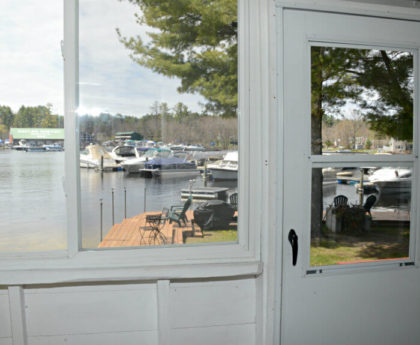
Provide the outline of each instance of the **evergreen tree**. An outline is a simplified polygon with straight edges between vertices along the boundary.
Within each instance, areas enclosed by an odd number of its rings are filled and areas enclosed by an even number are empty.
[[[155,30],[148,32],[148,41],[139,36],[127,38],[118,31],[121,42],[131,51],[131,58],[137,63],[165,76],[174,77],[181,79],[181,85],[177,90],[182,93],[198,93],[207,98],[206,111],[228,117],[236,116],[237,100],[237,32],[235,24],[237,20],[237,0],[127,0],[140,7],[141,12],[138,16],[138,23],[147,25]]]
[[[3,126],[9,131],[13,124],[14,120],[14,115],[10,107],[6,106],[0,106],[0,121]]]
[[[414,88],[413,67],[413,54],[401,51],[370,50],[365,52],[364,58],[360,60],[360,70],[364,73],[358,73],[357,78],[358,83],[370,93],[371,97],[363,102],[362,106],[366,111],[366,118],[372,129],[380,134],[398,139],[411,141],[413,138],[413,92]]]

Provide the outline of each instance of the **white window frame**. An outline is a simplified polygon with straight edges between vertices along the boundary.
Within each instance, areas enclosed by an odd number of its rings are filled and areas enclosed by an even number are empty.
[[[239,157],[240,163],[239,186],[239,211],[238,242],[196,245],[184,245],[165,247],[143,247],[82,250],[80,181],[79,168],[79,131],[76,110],[78,106],[78,0],[64,0],[64,45],[63,49],[64,65],[65,122],[65,185],[67,220],[67,251],[11,253],[0,253],[0,285],[56,283],[63,282],[146,279],[175,279],[259,275],[262,271],[260,252],[260,234],[268,219],[268,179],[269,175],[268,160],[270,152],[266,133],[269,132],[269,112],[267,108],[267,91],[268,69],[267,65],[268,51],[264,46],[268,41],[263,28],[266,13],[262,2],[251,0],[238,0],[239,64],[238,70],[240,119],[239,124]]]

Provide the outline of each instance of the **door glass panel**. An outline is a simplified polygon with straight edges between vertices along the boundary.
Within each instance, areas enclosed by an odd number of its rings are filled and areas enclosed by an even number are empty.
[[[202,2],[198,1],[166,2],[98,0],[79,0],[80,44],[79,59],[80,99],[79,118],[80,142],[82,225],[83,248],[99,248],[237,241],[238,159],[237,74],[237,1]]]
[[[393,49],[387,50],[311,46],[311,53],[311,151],[313,155],[325,154],[323,155],[354,153],[385,154],[406,154],[412,152],[413,142],[413,93],[414,89],[413,74],[413,52]]]
[[[313,185],[312,190],[311,245],[310,258],[311,266],[329,265],[392,259],[408,258],[409,254],[412,167],[382,167],[312,168],[312,174]],[[322,184],[316,182],[322,180]]]

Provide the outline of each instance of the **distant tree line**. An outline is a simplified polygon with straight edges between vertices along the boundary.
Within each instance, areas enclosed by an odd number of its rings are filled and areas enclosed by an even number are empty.
[[[80,132],[91,135],[100,143],[114,138],[116,133],[132,131],[140,133],[145,139],[169,143],[200,144],[206,146],[213,146],[225,149],[237,142],[238,138],[237,118],[227,118],[190,111],[187,106],[182,103],[177,104],[171,109],[167,103],[154,102],[149,112],[142,117],[103,113],[98,116],[84,115],[79,117]],[[15,114],[9,106],[0,106],[0,137],[4,139],[8,137],[10,128],[64,128],[64,117],[51,112],[52,105],[28,107],[22,106]]]
[[[173,108],[169,108],[168,104],[164,102],[154,102],[150,109],[150,112],[141,117],[131,116],[125,116],[120,114],[114,115],[103,113],[98,116],[86,115],[81,116],[79,120],[80,127],[80,131],[94,136],[97,142],[101,143],[114,138],[117,132],[125,132],[132,131],[137,132],[143,136],[146,140],[152,140],[157,142],[161,141],[165,143],[201,144],[207,147],[213,146],[219,148],[226,149],[237,143],[238,137],[238,127],[236,118],[227,118],[190,111],[187,106],[182,103],[176,104]]]

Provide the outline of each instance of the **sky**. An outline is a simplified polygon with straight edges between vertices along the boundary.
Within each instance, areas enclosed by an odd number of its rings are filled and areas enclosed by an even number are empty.
[[[118,40],[115,28],[119,28],[123,36],[141,35],[144,39],[148,29],[137,24],[134,15],[139,9],[127,1],[109,0],[79,0],[80,71],[79,75],[80,101],[79,114],[97,115],[102,112],[117,114],[141,116],[149,112],[153,101],[166,102],[172,107],[179,102],[183,102],[192,110],[200,111],[200,102],[204,104],[204,99],[198,95],[179,94],[176,90],[180,82],[151,72],[135,63],[129,57],[130,52]],[[0,105],[8,105],[16,112],[21,105],[30,106],[52,104],[54,113],[63,114],[63,62],[61,54],[60,42],[63,38],[63,0],[0,0]]]

